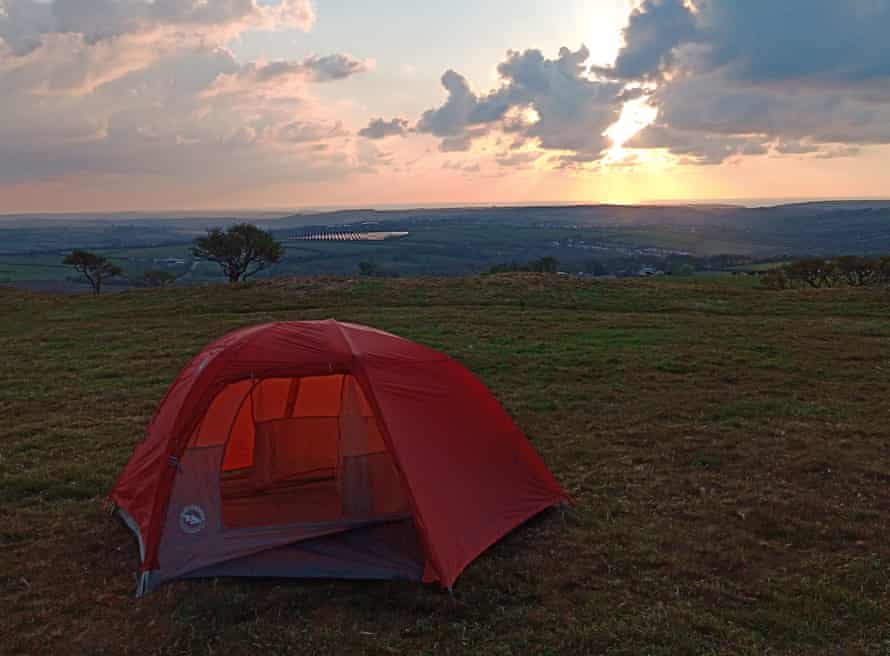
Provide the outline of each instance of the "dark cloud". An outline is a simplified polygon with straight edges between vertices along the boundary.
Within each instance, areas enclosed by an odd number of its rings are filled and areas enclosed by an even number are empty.
[[[471,130],[467,130],[455,136],[442,138],[438,149],[443,152],[465,152],[471,149],[473,141],[486,135],[488,131],[487,128],[479,128]]]
[[[679,157],[684,164],[715,165],[720,164],[732,157],[744,155],[759,155],[768,153],[768,142],[761,137],[749,136],[716,135],[695,131],[679,130],[657,124],[643,130],[625,145],[630,148],[666,148],[673,154]]]
[[[860,81],[887,78],[890,74],[890,41],[886,34],[890,21],[890,0],[781,0],[645,0],[631,15],[624,31],[625,44],[612,67],[596,69],[601,73],[627,79],[656,77],[678,67],[692,73],[706,74],[722,68],[729,78],[757,83],[791,81],[797,84],[822,84],[834,82],[846,85]]]
[[[643,79],[657,76],[662,71],[671,67],[675,59],[674,51],[677,46],[695,41],[699,34],[695,17],[683,0],[646,0],[641,6],[633,11],[624,32],[625,47],[620,51],[613,67],[606,69],[599,67],[598,72],[626,79]]]
[[[313,56],[297,61],[277,61],[266,63],[248,63],[241,66],[233,73],[220,75],[213,85],[206,91],[204,95],[255,94],[262,91],[279,96],[287,95],[300,92],[307,82],[329,82],[344,79],[349,76],[369,70],[370,65],[347,54],[337,54],[322,57]]]
[[[694,0],[694,4],[673,0],[647,0],[632,14],[625,32],[626,43],[612,68],[598,69],[600,75],[639,81],[658,80],[658,88],[648,98],[659,111],[658,119],[627,145],[642,148],[665,148],[689,163],[714,164],[735,156],[769,153],[817,157],[849,156],[861,145],[890,143],[890,40],[885,35],[890,22],[890,0],[784,0],[780,3],[769,0]]]
[[[703,65],[708,69],[727,67],[727,75],[733,79],[754,82],[794,81],[799,84],[818,85],[837,83],[846,86],[862,81],[883,80],[890,76],[890,40],[886,37],[890,22],[890,0],[784,0],[777,2],[770,0],[698,0],[699,10],[697,21],[707,43],[700,56]]]
[[[394,118],[388,121],[381,118],[376,118],[371,120],[367,126],[358,132],[359,136],[370,139],[382,139],[393,136],[404,136],[409,131],[409,125],[407,120],[399,118]]]
[[[789,154],[796,155],[813,153],[820,151],[820,146],[812,143],[798,140],[793,140],[781,139],[773,145],[774,151],[781,154]]]
[[[538,117],[519,133],[537,139],[542,149],[571,150],[591,161],[600,160],[611,143],[602,133],[620,117],[622,84],[592,80],[585,75],[584,63],[589,57],[589,51],[583,47],[573,52],[566,48],[561,49],[557,60],[547,60],[538,50],[529,50],[522,53],[514,52],[497,68],[507,83],[507,93],[514,107],[530,107]]]
[[[501,166],[506,167],[515,167],[522,168],[530,165],[537,161],[540,157],[540,153],[534,152],[513,152],[500,154],[495,158],[497,163]]]
[[[310,72],[314,81],[323,82],[344,79],[352,75],[370,70],[371,66],[369,62],[356,59],[348,54],[339,53],[320,57],[314,56],[300,62],[304,69]]]
[[[501,119],[509,108],[509,104],[502,98],[500,93],[494,92],[480,98],[472,91],[466,78],[453,70],[448,70],[441,78],[442,85],[448,93],[448,98],[441,107],[424,112],[417,126],[419,132],[429,133],[439,137],[463,137],[470,127],[491,123]]]
[[[563,47],[556,59],[547,59],[541,51],[510,52],[498,68],[502,81],[501,87],[481,95],[474,92],[466,78],[449,69],[442,78],[442,83],[449,96],[441,107],[425,111],[417,125],[417,131],[442,137],[440,149],[451,152],[469,149],[473,140],[484,136],[494,129],[515,133],[518,141],[535,140],[542,149],[573,150],[590,161],[599,160],[610,143],[601,133],[619,117],[623,84],[590,79],[586,76],[585,63],[589,57],[589,51],[583,47],[575,52]]]
[[[646,129],[627,145],[631,147],[666,148],[675,154],[689,157],[688,162],[717,163],[736,155],[765,153],[769,144],[774,144],[773,152],[784,154],[824,154],[838,151],[839,145],[890,144],[890,103],[875,102],[852,88],[844,92],[834,87],[786,89],[765,85],[738,84],[718,72],[707,75],[680,77],[663,83],[649,100],[660,110],[656,123]]]

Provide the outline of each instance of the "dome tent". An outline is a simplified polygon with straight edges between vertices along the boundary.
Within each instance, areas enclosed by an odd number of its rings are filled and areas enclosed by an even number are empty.
[[[265,324],[236,330],[203,349],[175,379],[110,494],[120,515],[138,537],[141,561],[138,595],[146,594],[163,582],[177,578],[221,576],[396,578],[437,582],[450,589],[464,568],[494,542],[532,516],[569,499],[524,436],[483,384],[458,362],[431,349],[378,330],[330,320]]]

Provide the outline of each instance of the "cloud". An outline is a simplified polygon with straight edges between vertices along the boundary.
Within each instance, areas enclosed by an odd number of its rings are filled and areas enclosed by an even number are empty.
[[[769,155],[811,157],[851,156],[864,146],[890,143],[890,40],[885,35],[890,22],[890,0],[782,0],[643,0],[629,15],[623,44],[613,65],[588,67],[589,52],[583,47],[575,51],[564,48],[551,60],[539,50],[511,51],[497,67],[501,82],[497,88],[478,92],[462,74],[450,69],[440,78],[447,95],[443,104],[422,113],[415,130],[440,138],[439,149],[446,152],[470,151],[476,142],[494,133],[508,136],[514,150],[532,148],[553,153],[550,161],[561,167],[581,167],[603,161],[612,142],[602,134],[616,122],[625,103],[642,100],[657,111],[655,121],[626,143],[627,148],[668,150],[683,164],[715,165],[737,157]]]
[[[293,61],[239,62],[225,46],[230,39],[248,30],[308,29],[315,17],[309,0],[285,0],[274,3],[251,0],[56,0],[50,4],[28,0],[0,0],[0,138],[4,155],[0,160],[0,184],[107,176],[152,177],[234,189],[273,183],[326,180],[372,170],[388,161],[386,157],[370,155],[313,95],[313,85],[335,82],[370,69],[370,62],[342,53]]]
[[[387,121],[382,118],[376,118],[371,120],[367,126],[358,132],[359,136],[377,140],[386,138],[392,136],[403,136],[407,134],[409,129],[409,124],[407,120],[399,118],[394,118],[389,121]]]
[[[448,98],[441,107],[424,112],[417,126],[418,132],[429,133],[439,137],[452,138],[466,136],[471,126],[478,126],[496,121],[504,115],[509,107],[496,92],[480,98],[473,92],[467,79],[453,70],[447,70],[441,78],[442,85],[448,93]],[[480,135],[486,131],[479,131]]]
[[[647,149],[652,148],[665,148],[678,157],[681,164],[717,165],[734,156],[767,154],[767,140],[757,136],[714,135],[693,130],[678,130],[657,123],[643,130],[625,145],[629,148]]]
[[[747,0],[743,3],[726,0],[699,0],[700,9],[697,18],[706,45],[699,57],[706,70],[726,68],[728,77],[741,81],[766,82],[793,81],[809,86],[837,83],[846,86],[869,80],[885,80],[890,74],[890,41],[885,34],[890,21],[890,3],[886,0],[847,0],[841,3],[830,0],[785,0],[780,4],[766,0]]]
[[[313,56],[297,61],[254,62],[245,64],[231,73],[222,73],[204,93],[205,96],[229,95],[243,93],[256,94],[261,92],[278,96],[287,96],[304,88],[308,82],[329,82],[339,80],[370,69],[370,63],[359,60],[347,54],[337,54],[322,57]]]
[[[777,144],[773,152],[802,155],[837,151],[839,144],[890,144],[890,103],[878,101],[852,87],[844,91],[833,87],[785,89],[766,85],[741,84],[728,79],[719,71],[707,75],[679,77],[663,83],[648,101],[659,109],[658,119],[628,143],[627,147],[666,148],[675,154],[687,156],[686,162],[719,163],[733,155],[766,154],[768,144]]]
[[[768,154],[827,157],[852,155],[861,145],[890,143],[890,43],[885,33],[890,21],[890,0],[853,0],[841,3],[824,0],[747,0],[741,3],[734,0],[646,0],[631,16],[624,34],[626,43],[613,67],[597,69],[598,75],[635,81],[658,80],[658,87],[647,100],[658,109],[658,120],[626,145],[633,148],[666,148],[686,163],[717,164],[736,156]]]
[[[458,162],[447,160],[442,164],[441,168],[444,170],[456,171],[468,175],[476,174],[481,172],[481,165],[477,162]]]
[[[624,31],[625,44],[612,67],[598,70],[621,78],[636,79],[657,76],[678,69],[705,75],[721,68],[732,80],[761,83],[787,81],[810,86],[835,82],[846,86],[857,82],[887,78],[890,74],[890,41],[886,37],[886,28],[890,21],[890,3],[886,0],[784,0],[780,3],[770,0],[645,0],[631,15]]]
[[[314,11],[310,0],[280,0],[276,3],[251,0],[55,0],[48,2],[34,0],[5,0],[4,11],[0,13],[0,71],[19,70],[22,74],[33,73],[34,87],[53,93],[90,93],[100,85],[138,71],[171,54],[188,50],[210,50],[221,47],[247,30],[309,29],[314,21]],[[330,61],[318,61],[317,66],[332,65]]]
[[[470,150],[473,142],[495,130],[512,133],[521,142],[532,140],[545,150],[569,150],[590,161],[601,160],[610,142],[601,134],[617,119],[622,105],[621,94],[624,85],[616,82],[595,80],[587,77],[585,63],[589,57],[589,51],[582,47],[575,52],[563,47],[556,59],[547,59],[540,50],[511,51],[497,69],[502,82],[500,87],[483,94],[474,92],[466,78],[451,69],[440,79],[448,95],[444,105],[424,112],[416,127],[418,132],[431,134],[441,138],[440,149],[446,152]]]
[[[496,162],[503,167],[517,167],[521,168],[531,165],[540,158],[541,154],[537,152],[514,152],[510,153],[499,154],[496,158]]]
[[[465,152],[470,150],[475,139],[485,136],[488,132],[488,128],[478,128],[476,129],[467,129],[457,135],[443,138],[440,142],[439,149],[443,152]]]
[[[698,37],[698,28],[695,17],[684,0],[646,0],[643,4],[632,12],[627,25],[623,32],[625,45],[618,56],[612,68],[597,68],[598,72],[625,79],[643,79],[653,77],[662,71],[671,67],[675,59],[674,50],[678,45],[695,41]]]
[[[40,46],[43,36],[55,34],[76,34],[89,44],[121,37],[150,34],[154,37],[175,33],[178,38],[186,40],[197,34],[218,44],[249,29],[309,29],[316,18],[310,0],[280,0],[272,3],[247,0],[54,0],[47,2],[32,0],[5,0],[0,15],[0,37],[12,45],[14,54],[23,55]]]
[[[523,53],[511,52],[507,60],[499,65],[498,71],[508,83],[507,92],[513,106],[527,106],[534,110],[536,119],[519,131],[520,135],[537,139],[541,148],[553,150],[569,150],[593,162],[602,158],[611,143],[602,133],[618,119],[622,105],[621,95],[623,84],[592,80],[586,76],[584,64],[589,57],[589,51],[582,46],[577,52],[562,47],[556,60],[547,60],[538,50],[528,50]]]
[[[318,122],[296,121],[275,127],[275,137],[279,142],[296,144],[305,143],[311,143],[345,137],[349,135],[339,120],[332,123]]]
[[[319,82],[326,82],[344,79],[358,73],[366,72],[372,68],[372,62],[359,60],[347,54],[338,53],[321,57],[313,56],[301,62],[303,67],[312,74],[312,80]]]

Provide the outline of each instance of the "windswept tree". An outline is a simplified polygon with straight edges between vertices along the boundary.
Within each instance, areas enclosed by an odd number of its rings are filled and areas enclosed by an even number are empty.
[[[122,275],[122,269],[116,265],[112,264],[107,258],[84,250],[75,249],[63,259],[63,264],[72,267],[87,279],[96,295],[100,294],[103,281],[108,278]]]
[[[227,229],[215,228],[208,231],[207,236],[196,239],[196,243],[191,252],[197,258],[215,262],[220,266],[230,282],[234,283],[245,279],[272,264],[279,262],[283,255],[283,247],[271,234],[251,224],[244,223],[231,226]]]

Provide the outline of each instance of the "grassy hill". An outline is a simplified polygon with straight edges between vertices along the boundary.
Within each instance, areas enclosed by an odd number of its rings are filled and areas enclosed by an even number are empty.
[[[890,371],[890,298],[886,291],[832,290],[765,292],[746,278],[591,282],[552,276],[503,276],[408,280],[292,279],[232,287],[210,286],[87,297],[60,297],[0,289],[0,653],[280,654],[285,653],[452,654],[890,654],[890,441],[887,436]],[[138,550],[131,534],[108,511],[104,497],[170,381],[191,356],[213,338],[246,323],[331,317],[374,325],[448,352],[476,372],[508,409],[578,504],[572,516],[546,513],[513,533],[470,566],[456,585],[457,606],[438,588],[379,582],[199,581],[169,584],[142,601],[132,598]]]

